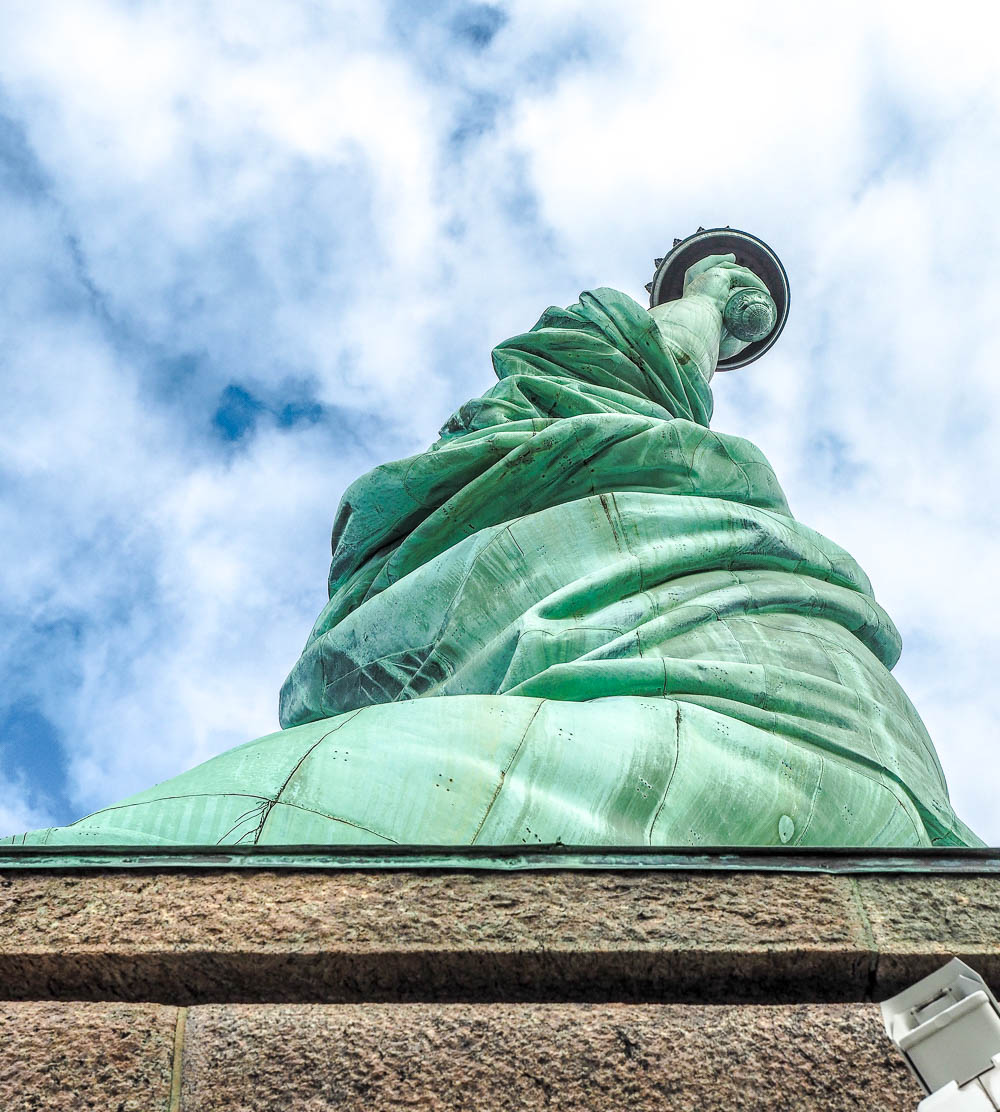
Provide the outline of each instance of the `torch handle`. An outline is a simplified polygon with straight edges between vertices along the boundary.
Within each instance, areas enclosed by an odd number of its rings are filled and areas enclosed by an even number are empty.
[[[747,342],[757,342],[767,337],[776,325],[778,318],[777,306],[770,295],[754,287],[748,287],[735,291],[728,300],[723,313],[724,324],[728,331],[739,340]]]

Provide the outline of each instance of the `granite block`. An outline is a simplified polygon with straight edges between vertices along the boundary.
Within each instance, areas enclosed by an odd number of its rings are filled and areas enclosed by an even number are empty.
[[[861,1004],[765,1006],[527,1004],[356,1004],[336,1006],[308,1005],[207,1006],[190,1010],[185,1051],[182,1107],[207,1112],[252,1112],[271,1108],[361,1110],[418,1108],[436,1112],[455,1109],[621,1112],[733,1109],[911,1112],[923,1095],[883,1031],[877,1007]]]
[[[137,1112],[168,1108],[171,1088],[177,1008],[152,1004],[45,1002],[0,1002],[0,1109],[22,1112],[92,1109]]]
[[[877,957],[873,987],[873,998],[885,999],[940,967],[952,956],[957,956],[977,970],[996,993],[1000,994],[1000,876],[924,875],[869,875],[856,878],[861,908],[868,921]]]

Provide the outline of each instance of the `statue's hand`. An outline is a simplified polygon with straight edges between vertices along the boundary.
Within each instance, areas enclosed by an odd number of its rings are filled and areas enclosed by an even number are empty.
[[[721,313],[730,297],[739,289],[751,287],[769,293],[764,282],[750,270],[736,264],[734,254],[708,256],[691,266],[685,274],[683,296],[706,296],[714,302]]]
[[[685,275],[683,297],[701,297],[709,300],[721,316],[730,297],[740,289],[753,288],[768,293],[766,284],[750,270],[736,264],[734,254],[709,255],[689,268]],[[719,358],[731,358],[749,345],[735,337],[723,325],[720,339]]]

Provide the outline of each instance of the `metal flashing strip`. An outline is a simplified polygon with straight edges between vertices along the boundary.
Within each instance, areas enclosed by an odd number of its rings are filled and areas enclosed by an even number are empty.
[[[334,846],[312,845],[266,846],[151,846],[0,845],[0,872],[15,869],[68,871],[141,869],[157,871],[177,869],[402,870],[593,871],[646,870],[785,872],[836,874],[1000,874],[1000,848],[851,848],[725,847],[711,848],[627,846],[571,846],[561,844],[528,846]]]

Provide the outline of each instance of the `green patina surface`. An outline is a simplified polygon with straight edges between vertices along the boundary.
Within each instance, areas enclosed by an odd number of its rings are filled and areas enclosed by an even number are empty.
[[[982,844],[954,814],[933,745],[916,712],[890,672],[900,653],[899,635],[860,568],[844,550],[793,518],[768,461],[752,443],[711,431],[711,377],[719,354],[741,349],[721,315],[731,294],[761,283],[721,256],[691,269],[683,298],[648,311],[613,289],[594,290],[569,309],[549,308],[534,328],[494,349],[498,385],[454,414],[428,452],[375,469],[348,488],[335,521],[329,599],[280,695],[282,729],[67,827],[16,836],[15,844],[134,845],[257,844],[699,846],[957,846]]]

